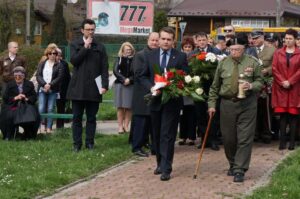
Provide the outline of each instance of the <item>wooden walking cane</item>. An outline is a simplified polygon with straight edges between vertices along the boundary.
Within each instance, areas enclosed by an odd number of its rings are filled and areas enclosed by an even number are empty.
[[[196,179],[199,171],[200,164],[204,150],[206,143],[207,139],[211,124],[211,122],[213,115],[208,117],[210,118],[209,119],[205,134],[204,139],[202,143],[201,149],[199,155],[199,156],[196,167],[195,172],[193,178],[194,179]]]

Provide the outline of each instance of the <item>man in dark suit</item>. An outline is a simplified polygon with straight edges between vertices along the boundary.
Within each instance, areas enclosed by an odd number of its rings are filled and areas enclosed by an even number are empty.
[[[85,144],[87,149],[92,150],[94,147],[94,140],[96,128],[96,115],[99,108],[99,104],[102,100],[102,95],[108,90],[108,57],[104,45],[98,42],[93,38],[96,26],[94,21],[90,19],[85,19],[82,23],[81,31],[84,36],[74,41],[70,45],[71,57],[70,61],[73,65],[73,75],[70,81],[67,92],[67,99],[72,100],[73,122],[72,128],[73,134],[73,140],[74,152],[80,152],[82,144],[82,133],[83,129],[82,124],[82,119],[84,110],[87,118],[86,123],[86,133]],[[98,88],[94,78],[101,76],[102,84],[102,88]]]
[[[214,47],[209,45],[208,42],[208,38],[206,33],[204,32],[200,32],[195,35],[196,41],[198,48],[194,50],[191,54],[191,55],[194,54],[201,52],[205,52],[209,53],[207,52],[213,53],[217,55],[218,55],[222,54],[221,50],[218,49]]]
[[[152,124],[154,135],[154,144],[156,152],[157,166],[154,172],[155,175],[161,174],[160,178],[162,181],[166,181],[170,179],[170,174],[172,171],[172,165],[174,153],[174,147],[180,114],[180,110],[183,104],[182,98],[170,99],[166,104],[161,104],[161,91],[157,90],[154,90],[154,74],[153,67],[159,65],[162,72],[171,68],[185,70],[187,66],[187,61],[186,54],[172,48],[174,44],[175,34],[174,30],[168,26],[160,30],[159,35],[159,44],[160,48],[151,51],[145,58],[145,65],[142,71],[138,74],[138,79],[147,90],[158,95],[152,102],[150,106]]]
[[[203,138],[204,136],[205,128],[206,128],[208,121],[208,116],[207,111],[208,109],[207,102],[198,102],[196,103],[195,103],[197,119],[197,127],[198,127],[197,131]],[[208,42],[208,38],[206,33],[204,32],[200,32],[196,34],[196,41],[197,43],[199,48],[194,50],[191,54],[191,55],[196,54],[200,52],[214,53],[215,55],[219,55],[223,53],[218,49],[209,45]],[[210,130],[207,142],[206,147],[210,147],[213,150],[219,150],[219,145],[218,147],[217,141],[219,129],[219,106],[217,106],[217,112],[214,117],[212,121],[211,130]],[[201,81],[205,94],[208,95],[209,89],[211,85],[213,80],[211,79],[205,79],[203,77]],[[198,148],[201,148],[202,143],[198,144]]]
[[[133,113],[131,130],[132,134],[132,142],[131,140],[132,148],[132,152],[136,155],[142,157],[147,157],[148,155],[142,148],[145,144],[148,135],[152,136],[152,130],[149,105],[148,107],[145,102],[144,97],[149,92],[141,83],[135,75],[134,83],[133,88],[133,92],[132,113]],[[154,49],[158,48],[159,35],[156,31],[149,34],[147,43],[147,47],[136,54],[134,58],[133,64],[134,74],[138,74],[138,72],[142,70],[145,62],[145,57],[148,53]],[[150,145],[152,153],[154,153],[154,149]]]

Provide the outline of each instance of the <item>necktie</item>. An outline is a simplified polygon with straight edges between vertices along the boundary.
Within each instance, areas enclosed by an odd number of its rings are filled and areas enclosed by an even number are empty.
[[[160,67],[162,72],[164,72],[164,70],[167,66],[167,51],[165,51],[164,50],[163,55]]]
[[[261,51],[261,48],[258,47],[257,49],[257,53],[258,55]]]
[[[238,76],[239,78],[238,62],[234,60],[233,61],[234,63],[233,68],[231,82],[231,89],[233,96],[236,96],[238,92]]]

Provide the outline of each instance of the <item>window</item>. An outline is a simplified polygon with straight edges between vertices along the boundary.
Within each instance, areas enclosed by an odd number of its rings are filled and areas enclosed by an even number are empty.
[[[40,21],[36,21],[35,26],[34,35],[41,35],[42,33],[42,23]]]
[[[268,19],[242,19],[234,18],[231,20],[231,24],[234,26],[242,27],[246,27],[259,28],[270,27],[270,24]]]

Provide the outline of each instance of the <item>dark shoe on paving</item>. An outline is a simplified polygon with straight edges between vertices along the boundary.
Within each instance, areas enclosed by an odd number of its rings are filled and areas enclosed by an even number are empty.
[[[270,144],[271,142],[271,138],[262,138],[262,142],[265,144]]]
[[[215,151],[219,151],[220,149],[218,145],[214,143],[212,143],[210,147],[211,149]]]
[[[185,145],[186,144],[186,140],[180,140],[178,143],[178,145]]]
[[[234,176],[233,182],[238,182],[239,183],[244,181],[244,174],[242,173],[235,173]]]
[[[229,168],[228,173],[227,171],[227,176],[234,176],[234,172],[232,168]]]
[[[194,141],[190,141],[189,140],[188,145],[191,146],[195,145],[195,142]]]
[[[161,176],[160,177],[161,182],[162,181],[166,181],[170,180],[170,174],[164,173],[163,172]]]
[[[88,150],[93,150],[94,149],[94,145],[92,144],[87,144],[86,147]]]
[[[286,149],[286,142],[280,142],[279,149],[279,150],[283,150]]]
[[[290,145],[288,148],[288,150],[294,150],[295,148],[295,146]]]
[[[141,150],[137,150],[133,152],[136,156],[143,157],[148,157],[149,156],[148,153],[147,153],[140,149]]]
[[[159,168],[158,166],[154,171],[154,175],[158,175],[162,173],[161,170],[160,166]]]
[[[156,152],[153,150],[151,150],[151,155],[156,155]]]

